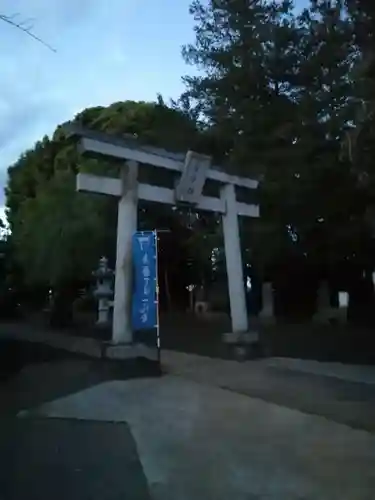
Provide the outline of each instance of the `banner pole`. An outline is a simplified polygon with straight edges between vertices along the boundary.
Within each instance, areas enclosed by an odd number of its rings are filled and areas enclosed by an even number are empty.
[[[161,354],[160,331],[160,313],[159,309],[160,305],[159,289],[158,274],[158,231],[154,229],[155,245],[155,264],[156,274],[155,278],[156,282],[156,295],[155,299],[156,309],[156,328],[157,356],[159,368],[161,374]]]

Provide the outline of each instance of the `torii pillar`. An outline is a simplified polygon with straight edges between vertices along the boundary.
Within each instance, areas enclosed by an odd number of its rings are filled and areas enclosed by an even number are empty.
[[[130,344],[133,339],[131,321],[132,279],[132,236],[137,230],[137,208],[139,199],[173,205],[181,201],[193,205],[195,209],[220,213],[222,218],[232,325],[233,335],[248,332],[248,322],[239,231],[238,216],[259,217],[259,206],[237,202],[235,185],[254,190],[259,184],[255,180],[229,175],[217,169],[210,168],[210,158],[190,151],[185,157],[159,149],[140,145],[134,138],[120,139],[104,134],[70,127],[71,134],[80,137],[80,148],[82,152],[118,159],[122,159],[126,162],[120,179],[84,174],[77,174],[77,190],[119,197],[118,211],[116,269],[112,341],[117,344]],[[158,186],[138,183],[138,168],[140,163],[147,164],[181,173],[175,190]],[[202,191],[206,179],[221,182],[220,198],[203,196]]]
[[[128,162],[127,168],[123,168],[121,183],[121,196],[118,205],[118,214],[116,248],[116,264],[113,317],[112,336],[113,343],[131,343],[133,339],[132,335],[131,312],[132,290],[132,238],[137,229],[138,201],[137,176],[138,178],[138,166],[137,162]]]

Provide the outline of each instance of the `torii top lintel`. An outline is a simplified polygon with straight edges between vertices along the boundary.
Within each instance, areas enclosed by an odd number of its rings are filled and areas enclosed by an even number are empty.
[[[179,153],[175,153],[159,148],[141,144],[135,137],[129,135],[120,137],[100,132],[85,129],[72,124],[65,127],[67,133],[80,139],[80,148],[83,152],[87,151],[100,155],[127,160],[134,160],[139,162],[156,166],[179,172],[182,172],[185,154]],[[233,184],[237,186],[252,189],[257,189],[259,185],[259,181],[254,179],[246,178],[228,174],[216,166],[212,166],[206,176],[212,180],[223,183]]]
[[[78,149],[83,153],[87,153],[105,157],[137,162],[163,168],[183,174],[185,169],[184,163],[187,156],[180,153],[175,153],[143,144],[133,136],[118,137],[104,133],[85,129],[74,124],[69,124],[63,128],[68,137],[73,137],[79,140]],[[83,191],[100,192],[104,194],[119,196],[121,189],[117,179],[102,177],[100,189],[97,189],[98,183],[97,176],[86,174],[77,174],[77,189]],[[256,189],[259,184],[257,180],[230,175],[213,166],[205,169],[205,178],[223,184],[236,186],[249,189]],[[144,184],[139,184],[139,198],[171,204],[175,203],[175,193],[170,189]],[[197,208],[224,213],[225,209],[219,199],[203,196],[197,204]],[[238,214],[253,217],[259,217],[259,206],[237,202]]]

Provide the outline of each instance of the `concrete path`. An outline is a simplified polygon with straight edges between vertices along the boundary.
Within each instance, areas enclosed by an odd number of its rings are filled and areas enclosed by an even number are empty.
[[[305,366],[305,361],[297,360],[288,367],[287,363],[275,363],[272,358],[243,362],[213,359],[196,355],[164,351],[162,355],[162,365],[168,372],[193,380],[271,402],[308,413],[323,416],[332,420],[358,428],[375,432],[375,393],[374,386],[367,383],[353,382],[351,376],[354,368],[350,365],[341,370],[341,379],[337,376],[327,376],[328,367],[324,369],[325,363],[321,363],[321,373],[310,373],[306,370],[297,369]],[[326,363],[331,366],[329,371],[338,375],[338,370],[333,369],[335,364]],[[370,379],[369,373],[374,373],[374,367],[367,367],[368,374],[366,380]],[[349,380],[343,380],[345,370]],[[310,362],[306,362],[307,368]]]
[[[375,488],[375,435],[331,422],[323,418],[309,415],[212,386],[185,379],[179,376],[168,375],[160,379],[150,379],[107,382],[70,396],[46,404],[31,412],[21,413],[25,419],[43,416],[92,421],[128,422],[135,440],[153,500],[199,500],[220,499],[247,500],[251,499],[286,500],[302,499],[317,500],[373,500]]]
[[[344,381],[375,385],[375,365],[355,365],[336,362],[322,362],[314,360],[276,357],[270,357],[247,360],[239,363],[233,360],[224,360],[188,353],[184,353],[168,350],[162,350],[162,357],[164,365],[174,370],[179,370],[183,367],[184,371],[194,369],[200,371],[206,369],[212,370],[219,366],[221,371],[225,366],[232,370],[235,365],[237,368],[236,372],[240,371],[245,372],[253,368],[260,369],[274,368],[282,370],[286,370],[314,375],[323,376],[339,379]]]
[[[313,360],[274,357],[264,360],[263,362],[266,366],[278,368],[285,368],[290,370],[336,378],[342,380],[375,385],[375,365],[354,365],[335,362],[321,362]]]
[[[23,500],[27,498],[98,498],[102,500],[120,498],[147,500],[149,493],[154,500],[220,499],[315,500],[372,500],[375,489],[375,435],[367,431],[375,431],[375,392],[371,380],[371,366],[359,373],[359,367],[340,368],[295,360],[267,359],[242,363],[164,351],[161,361],[168,374],[162,377],[128,380],[121,361],[114,372],[112,363],[99,360],[59,357],[47,362],[42,355],[37,365],[29,364],[6,382],[0,404],[6,403],[7,410],[0,422],[0,498],[6,500]],[[17,418],[10,418],[16,411],[25,408]],[[30,497],[33,487],[36,495]]]

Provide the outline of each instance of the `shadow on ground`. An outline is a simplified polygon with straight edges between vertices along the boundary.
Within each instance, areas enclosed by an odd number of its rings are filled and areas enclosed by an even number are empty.
[[[109,380],[156,375],[155,364],[142,359],[129,361],[92,360],[85,357],[50,347],[39,343],[7,339],[2,339],[0,345],[0,497],[3,500],[83,499],[108,499],[129,498],[149,500],[148,486],[131,432],[126,423],[117,424],[109,422],[90,422],[65,419],[16,418],[20,410],[35,408],[41,404],[85,389]]]
[[[0,415],[13,415],[21,410],[33,407],[43,403],[87,388],[109,380],[124,380],[137,377],[158,375],[158,370],[154,363],[144,359],[118,361],[93,359],[77,354],[58,349],[39,343],[8,339],[2,339],[0,343]]]
[[[150,500],[147,482],[138,455],[135,442],[126,423],[99,422],[64,419],[23,418],[10,420],[7,425],[0,427],[0,490],[1,498],[5,500],[73,500],[90,499],[111,500],[123,498],[145,500]]]
[[[332,377],[300,372],[288,369],[268,367],[262,372],[254,370],[253,374],[249,373],[248,379],[235,391],[243,394],[282,406],[297,410],[305,413],[324,417],[335,422],[347,425],[353,428],[375,432],[375,393],[373,385],[347,381]],[[224,384],[222,388],[233,390],[233,386]]]
[[[309,323],[299,324],[279,324],[271,326],[265,326],[260,329],[262,345],[267,356],[306,359],[321,361],[338,362],[350,364],[375,364],[375,335],[373,329],[356,327],[351,325],[328,325]]]

